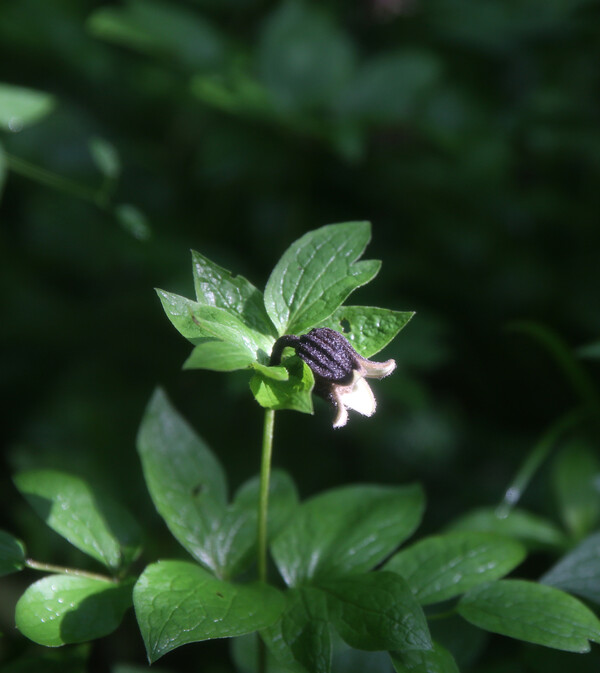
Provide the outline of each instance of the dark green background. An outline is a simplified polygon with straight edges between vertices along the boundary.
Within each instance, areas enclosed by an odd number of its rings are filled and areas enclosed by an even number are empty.
[[[1,349],[4,451],[0,486],[1,526],[24,538],[35,558],[62,563],[87,563],[34,519],[11,485],[10,473],[29,467],[63,468],[102,484],[132,509],[150,533],[144,562],[181,553],[151,508],[135,450],[137,424],[154,386],[160,383],[224,462],[234,487],[258,470],[262,416],[247,387],[248,376],[179,371],[190,348],[165,319],[152,287],[192,296],[190,247],[262,286],[285,247],[305,232],[327,223],[364,219],[373,221],[373,239],[366,256],[383,260],[382,273],[350,301],[418,312],[415,318],[380,357],[396,357],[400,368],[392,378],[374,384],[380,410],[372,420],[352,417],[347,429],[331,431],[331,411],[318,402],[314,418],[286,411],[278,414],[274,463],[292,472],[303,497],[338,483],[423,481],[430,500],[423,529],[432,531],[472,506],[494,504],[527,452],[550,423],[578,402],[575,394],[543,347],[527,336],[505,330],[510,321],[524,319],[545,323],[574,347],[599,339],[600,188],[599,2],[590,0],[393,0],[374,2],[265,2],[246,0],[109,3],[69,0],[5,0],[0,7],[0,81],[43,90],[57,97],[54,112],[21,133],[0,135],[5,151],[92,188],[102,181],[88,150],[89,139],[100,136],[116,146],[124,169],[113,202],[134,204],[146,215],[152,234],[146,241],[132,235],[108,212],[9,171],[0,205]],[[29,646],[12,631],[12,604],[30,577],[2,583],[0,661],[25,653]],[[121,635],[96,645],[94,661],[144,661],[140,639],[130,615]],[[525,496],[524,505],[541,514],[554,515],[544,470]],[[190,646],[164,664],[185,671],[188,659],[219,657],[223,647]],[[509,654],[492,649],[481,665],[501,664]],[[126,19],[131,31],[117,41],[109,28]],[[568,666],[585,666],[584,659],[570,656]],[[599,364],[591,360],[584,365],[596,377]]]

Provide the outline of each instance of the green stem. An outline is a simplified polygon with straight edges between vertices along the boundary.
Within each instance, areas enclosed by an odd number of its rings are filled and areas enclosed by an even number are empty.
[[[106,208],[105,196],[92,189],[63,177],[45,169],[39,167],[13,155],[6,154],[7,167],[15,173],[32,180],[38,183],[63,192],[92,203],[101,208]]]
[[[269,488],[273,439],[275,410],[267,409],[265,413],[263,436],[260,481],[259,503],[258,514],[258,577],[261,582],[267,582],[267,539],[268,505]]]
[[[115,582],[115,580],[108,576],[82,570],[36,561],[33,559],[25,559],[25,566],[32,569],[50,573],[77,576],[91,579],[111,582]]]
[[[510,484],[506,490],[502,500],[496,510],[496,515],[500,518],[506,518],[512,509],[518,502],[534,475],[546,459],[551,451],[563,434],[583,419],[586,415],[586,409],[576,409],[561,417],[552,424],[529,453]]]

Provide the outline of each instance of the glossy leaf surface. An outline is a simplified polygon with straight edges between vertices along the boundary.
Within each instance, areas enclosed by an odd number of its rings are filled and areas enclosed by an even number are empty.
[[[376,261],[358,261],[370,239],[370,224],[366,222],[352,222],[325,226],[304,235],[286,250],[275,267],[267,283],[264,295],[265,307],[279,334],[295,333],[299,334],[322,322],[338,308],[352,291],[372,280],[379,270],[381,264]]]
[[[15,616],[17,626],[24,635],[36,643],[49,647],[84,642],[107,635],[118,627],[125,612],[132,602],[132,580],[118,584],[110,581],[70,575],[50,575],[32,584],[25,592],[17,603]]]
[[[134,606],[150,662],[154,662],[168,652],[184,644],[216,638],[238,636],[268,627],[278,619],[284,607],[284,600],[282,594],[269,585],[238,585],[218,579],[196,564],[179,561],[161,561],[147,567],[140,577],[134,589]]]
[[[600,642],[600,621],[583,603],[563,592],[548,586],[522,580],[501,580],[474,588],[462,597],[458,605],[458,613],[472,624],[486,630],[529,642],[571,652],[587,652],[590,648],[589,641]]]
[[[405,650],[401,652],[390,652],[392,662],[397,673],[459,673],[458,667],[451,653],[438,643],[433,643],[432,649],[425,651]]]
[[[426,538],[399,552],[386,563],[385,570],[397,572],[407,581],[416,599],[423,605],[444,601],[462,593],[475,586],[503,577],[524,560],[526,552],[522,545],[510,539],[486,533],[468,532],[455,532],[444,535]]]
[[[52,470],[34,470],[18,474],[14,479],[17,488],[47,525],[77,548],[114,570],[131,561],[139,550],[141,534],[139,527],[128,512],[111,498],[95,489],[76,476]]]
[[[368,570],[381,561],[415,530],[421,519],[424,502],[422,491],[418,486],[390,487],[361,485],[342,487],[315,497],[303,503],[271,546],[273,556],[281,574],[288,585],[295,586],[350,573],[359,573]]]

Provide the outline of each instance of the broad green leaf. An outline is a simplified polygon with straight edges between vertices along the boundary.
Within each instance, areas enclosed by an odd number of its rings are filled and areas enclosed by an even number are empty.
[[[567,592],[576,594],[600,605],[600,533],[595,533],[584,540],[574,549],[565,556],[540,579],[541,583],[550,585]]]
[[[309,367],[299,357],[292,357],[284,362],[284,366],[288,373],[288,377],[283,380],[273,378],[271,374],[259,369],[255,373],[250,381],[250,388],[256,400],[262,407],[277,410],[288,409],[313,414],[312,392],[314,385],[314,377]]]
[[[227,270],[219,266],[199,253],[192,250],[194,284],[198,303],[225,309],[237,316],[241,321],[260,333],[276,337],[276,332],[273,325],[266,312],[261,292],[243,276],[234,276]]]
[[[266,366],[256,362],[252,363],[252,368],[261,373],[264,377],[278,381],[285,381],[289,380],[290,376],[289,371],[283,366]]]
[[[49,94],[26,88],[0,83],[0,130],[19,131],[25,127],[38,121],[52,111],[55,105],[54,98]]]
[[[152,235],[152,231],[145,215],[139,208],[131,204],[119,204],[114,208],[115,217],[122,228],[129,234],[139,241],[146,241],[150,239]]]
[[[260,479],[255,477],[244,484],[236,494],[232,503],[227,507],[220,521],[211,532],[211,545],[219,571],[218,575],[224,578],[233,578],[246,568],[254,559],[256,555],[258,507]],[[276,535],[289,518],[298,505],[298,496],[294,483],[286,473],[275,470],[271,475],[269,486],[269,508],[268,529],[270,538]]]
[[[423,605],[444,601],[462,593],[477,585],[501,578],[522,562],[526,555],[525,547],[510,539],[487,533],[473,532],[454,532],[443,535],[426,538],[399,552],[386,563],[385,570],[397,572],[407,581],[416,599]]]
[[[267,283],[264,295],[265,307],[279,334],[294,333],[299,334],[324,321],[339,307],[352,291],[372,280],[379,270],[380,261],[358,261],[370,239],[370,224],[366,222],[351,222],[325,226],[304,235],[288,248],[275,267]]]
[[[151,664],[169,651],[188,643],[217,638],[238,636],[268,627],[278,619],[284,607],[284,596],[271,586],[258,584],[240,585],[217,579],[198,565],[181,561],[161,561],[147,567],[138,580],[133,593],[136,616]]]
[[[151,55],[159,56],[175,61],[186,68],[195,69],[206,69],[219,65],[223,57],[223,44],[222,39],[211,25],[197,13],[171,3],[154,0],[129,0],[124,7],[102,7],[92,14],[88,22],[88,26],[93,35]]]
[[[22,542],[8,533],[0,530],[0,576],[6,575],[20,570],[24,567],[25,555],[25,548]]]
[[[0,201],[1,203],[4,186],[6,180],[7,170],[7,163],[5,153],[2,144],[0,144]]]
[[[47,525],[77,548],[114,570],[132,561],[139,551],[141,535],[140,529],[129,513],[111,498],[89,485],[83,480],[73,475],[51,470],[34,470],[18,474],[14,479],[17,488]]]
[[[372,307],[350,306],[341,306],[331,316],[321,323],[318,327],[329,327],[343,334],[350,342],[356,351],[364,357],[368,358],[382,350],[414,316],[414,312],[401,312]]]
[[[422,651],[414,650],[405,650],[401,652],[390,652],[392,662],[397,673],[459,673],[458,667],[452,655],[442,646],[438,643],[434,642],[431,650]]]
[[[600,462],[591,448],[584,443],[574,442],[564,447],[557,455],[553,467],[553,478],[555,491],[561,517],[566,527],[575,539],[581,539],[595,528],[600,516]]]
[[[183,366],[184,369],[205,369],[215,371],[231,371],[248,368],[254,363],[254,355],[243,345],[210,339],[204,341],[197,344]]]
[[[289,586],[296,586],[310,582],[316,582],[346,574],[365,572],[383,560],[414,531],[420,522],[424,505],[424,496],[419,486],[393,487],[359,485],[339,488],[317,496],[303,503],[271,545],[271,551],[280,572]]]
[[[600,642],[600,622],[594,614],[578,600],[555,588],[523,580],[501,580],[476,587],[463,596],[457,607],[459,614],[469,622],[480,628],[524,641],[573,652],[587,652],[590,648],[589,641]]]
[[[365,650],[428,650],[432,645],[424,613],[413,597],[409,587],[403,578],[394,573],[382,572],[373,572],[319,582],[319,586],[327,595],[330,618],[341,637],[352,647]]]
[[[253,360],[257,360],[266,365],[274,342],[274,338],[260,333],[244,323],[233,313],[228,310],[204,304],[161,290],[157,290],[160,299],[164,309],[171,322],[180,333],[194,344],[203,344],[207,338],[226,342],[247,350]]]
[[[133,581],[128,581],[118,584],[111,581],[71,575],[50,575],[36,582],[29,587],[18,601],[15,616],[17,628],[28,638],[38,644],[48,647],[55,647],[67,644],[80,643],[107,635],[118,627],[126,610],[131,606]]]
[[[103,176],[111,180],[117,180],[121,172],[121,165],[119,155],[113,144],[100,137],[95,137],[89,140],[89,150],[94,163]]]
[[[227,488],[225,475],[217,459],[207,446],[173,407],[162,390],[157,389],[147,407],[138,434],[137,445],[147,486],[155,506],[176,539],[198,560],[213,570],[217,570],[216,560],[209,543],[211,532],[221,519],[227,502]]]
[[[354,68],[354,55],[352,43],[321,7],[298,0],[290,0],[277,4],[273,13],[268,17],[258,48],[259,67],[261,78],[271,91],[275,100],[285,109],[308,108],[325,105],[334,100],[351,76]]]
[[[274,657],[282,664],[288,666],[291,670],[312,673],[330,673],[332,652],[330,624],[325,593],[313,588],[305,587],[287,591],[285,595],[286,602],[284,611],[280,619],[268,628],[261,631],[261,635]]]
[[[457,520],[450,526],[450,530],[459,530],[489,532],[521,541],[529,548],[550,547],[556,547],[561,548],[566,546],[567,540],[561,530],[550,521],[524,510],[515,508],[505,517],[498,517],[494,509],[488,508],[480,508],[471,511]]]

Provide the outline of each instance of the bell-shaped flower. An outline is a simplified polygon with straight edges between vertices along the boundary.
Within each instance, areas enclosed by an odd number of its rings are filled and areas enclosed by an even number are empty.
[[[294,348],[297,354],[312,370],[315,380],[315,392],[329,401],[336,408],[336,416],[333,423],[334,428],[344,427],[348,419],[348,408],[369,417],[376,411],[376,400],[366,378],[383,378],[393,372],[396,366],[394,359],[380,363],[369,360],[358,354],[347,339],[341,333],[329,328],[315,328],[307,334],[300,336],[286,335],[279,338],[273,348],[270,364],[275,365],[280,363],[284,347]]]

